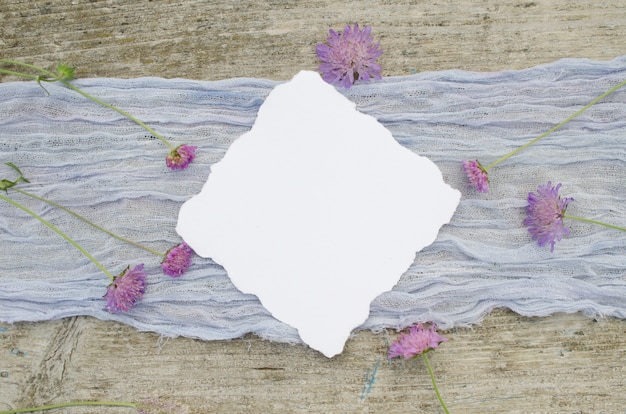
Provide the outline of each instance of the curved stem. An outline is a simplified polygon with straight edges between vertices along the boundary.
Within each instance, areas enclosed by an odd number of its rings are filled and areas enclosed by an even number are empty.
[[[38,77],[34,75],[31,75],[13,71],[4,69],[0,69],[0,73],[2,73],[15,76],[24,78],[32,80],[37,80]]]
[[[82,406],[102,406],[121,407],[138,408],[139,404],[135,403],[121,402],[99,401],[76,401],[74,402],[60,403],[56,404],[52,404],[29,408],[19,409],[0,411],[0,414],[14,414],[48,410],[67,407]]]
[[[19,72],[12,71],[10,70],[0,69],[0,73],[2,73],[20,77],[36,81],[39,86],[45,91],[47,95],[50,95],[46,88],[41,84],[42,81],[51,82],[59,80],[58,76],[50,79],[46,78],[42,78],[42,75],[39,76],[31,75]],[[18,64],[17,62],[8,61],[4,60],[0,60],[0,62],[10,62]],[[45,70],[37,68],[42,71]],[[31,65],[25,65],[30,66]]]
[[[99,262],[81,246],[67,235],[55,226],[32,211],[24,206],[1,194],[0,195],[0,199],[1,199],[11,204],[27,213],[38,220],[45,225],[55,232],[69,243],[76,248],[88,258],[101,270],[108,276],[111,281],[114,281],[114,276]]]
[[[426,354],[426,352],[425,352],[421,354],[423,358],[427,367],[436,395],[440,403],[446,414],[450,414],[443,400],[436,384],[435,378],[428,358]]]
[[[604,98],[617,90],[626,84],[626,80],[621,82],[596,98],[579,110],[546,132],[542,134],[525,144],[507,154],[483,168],[486,171],[503,161],[507,159],[553,132],[557,130],[579,115]]]
[[[13,187],[12,189],[22,194],[46,203],[55,207],[59,208],[75,217],[112,237],[135,246],[149,252],[162,257],[166,255],[158,251],[150,248],[139,243],[123,237],[117,235],[104,228],[97,225],[86,218],[63,206],[55,202],[51,201],[20,189]]]
[[[593,224],[596,224],[610,228],[622,231],[626,231],[626,228],[621,227],[606,223],[578,216],[566,215],[561,216],[564,218],[572,219],[576,220]]]
[[[144,128],[153,135],[160,140],[172,150],[175,149],[173,145],[150,127],[140,120],[128,113],[91,95],[81,90],[65,80],[60,80],[61,83],[85,97],[97,103],[113,110],[117,112],[131,120]]]
[[[41,79],[40,77],[21,73],[8,70],[0,69],[0,73],[4,73],[33,80],[51,82],[59,81],[67,87],[87,98],[97,103],[113,110],[126,117],[141,126],[165,144],[171,151],[175,148],[172,144],[150,127],[140,120],[128,113],[91,95],[78,88],[56,74],[52,72],[39,67],[16,61],[5,59],[0,59],[0,63],[5,63],[20,66],[37,71],[50,78],[48,79]]]
[[[7,59],[0,59],[0,63],[5,63],[28,68],[39,72],[54,79],[58,79],[57,75],[56,74],[52,72],[36,66],[17,61],[15,61]],[[25,75],[22,77],[28,76],[32,76],[30,75],[22,74],[18,74],[18,76],[20,76]],[[36,75],[35,78],[37,78]]]

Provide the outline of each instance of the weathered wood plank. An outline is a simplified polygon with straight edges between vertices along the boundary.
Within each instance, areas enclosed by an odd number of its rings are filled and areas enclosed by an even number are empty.
[[[331,2],[318,0],[250,1],[153,0],[140,2],[67,0],[1,0],[0,55],[51,68],[60,60],[77,67],[80,77],[181,77],[208,80],[242,76],[288,79],[300,69],[316,69],[315,44],[325,38],[328,28],[355,22],[371,25],[385,52],[381,60],[385,76],[455,68],[482,71],[524,68],[570,56],[605,60],[626,53],[626,3],[620,0],[602,2],[561,0],[511,1],[479,0]],[[78,316],[64,321],[0,325],[0,409],[80,399],[137,400],[153,396],[185,403],[193,413],[218,412],[441,412],[422,361],[388,362],[384,355],[394,334],[361,332],[348,342],[345,353],[330,360],[305,347],[266,342],[252,336],[232,341],[205,342],[187,338],[166,339],[121,325]],[[593,320],[581,315],[558,315],[548,318],[524,318],[507,311],[494,311],[480,326],[445,333],[451,339],[430,356],[441,390],[452,412],[476,413],[525,412],[622,412],[626,403],[624,384],[626,359],[625,322],[620,320]],[[128,412],[122,409],[89,409],[73,409],[75,413]]]

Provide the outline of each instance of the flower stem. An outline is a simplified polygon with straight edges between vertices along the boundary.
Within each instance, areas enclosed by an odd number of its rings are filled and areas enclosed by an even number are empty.
[[[104,228],[97,225],[86,218],[63,206],[55,202],[38,196],[29,192],[13,187],[12,189],[22,194],[46,203],[55,207],[59,208],[75,217],[112,237],[135,246],[149,252],[162,257],[166,255],[156,250],[150,248],[139,243],[123,237],[119,236]]]
[[[578,116],[595,104],[604,98],[617,90],[626,84],[626,79],[593,100],[582,108],[549,130],[530,141],[507,154],[483,168],[486,171],[503,161],[507,159],[555,131],[562,127],[570,121]]]
[[[436,383],[432,368],[431,366],[426,352],[425,352],[420,355],[423,357],[431,379],[436,395],[440,403],[446,414],[450,414],[443,400],[436,384]]]
[[[112,282],[114,280],[114,276],[99,262],[81,246],[76,242],[72,239],[65,233],[49,222],[26,207],[1,194],[0,195],[0,199],[1,199],[11,204],[27,213],[38,220],[45,225],[51,229],[77,249],[93,262],[96,266],[106,274]]]
[[[51,72],[39,67],[21,62],[11,60],[7,59],[0,59],[0,63],[5,63],[28,68],[39,72],[56,80],[59,77],[55,73]],[[32,78],[36,79],[37,76],[20,73],[16,72],[12,72],[11,74],[27,78]],[[11,71],[5,70],[0,70],[5,73],[9,73]]]
[[[131,120],[144,128],[153,135],[164,143],[171,151],[175,147],[153,129],[140,120],[128,113],[91,95],[85,92],[66,81],[61,79],[60,82],[69,88],[75,91],[85,97],[97,103],[113,110],[117,112]]]
[[[37,80],[37,76],[33,75],[30,75],[22,73],[4,69],[0,69],[0,73],[2,73],[15,76],[24,78],[32,80]],[[0,62],[4,62],[4,60],[0,60]]]
[[[586,218],[577,216],[567,215],[563,215],[563,218],[573,219],[576,220],[589,223],[601,225],[610,228],[622,231],[626,231],[626,228],[621,227],[606,223]]]
[[[136,403],[122,402],[98,401],[76,401],[74,402],[68,402],[64,403],[52,404],[29,408],[19,409],[0,411],[0,414],[14,414],[48,410],[60,408],[79,406],[101,406],[122,407],[137,408],[141,405]]]
[[[0,69],[0,73],[3,73],[37,81],[39,83],[40,81],[51,82],[59,81],[67,87],[75,91],[85,97],[97,103],[113,110],[126,117],[141,126],[161,141],[171,150],[175,148],[172,144],[146,124],[140,120],[128,113],[89,94],[68,82],[61,74],[57,74],[39,67],[16,61],[5,59],[0,59],[0,63],[5,63],[20,66],[40,72],[46,78],[3,69]]]

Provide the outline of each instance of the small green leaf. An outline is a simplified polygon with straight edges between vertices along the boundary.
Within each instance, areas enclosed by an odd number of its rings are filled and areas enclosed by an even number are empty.
[[[7,162],[4,164],[15,170],[19,175],[19,177],[14,181],[12,181],[5,179],[0,180],[0,190],[7,192],[8,188],[10,188],[14,186],[18,183],[22,181],[25,182],[30,183],[30,181],[24,177],[22,173],[19,168],[12,163],[11,162]]]
[[[23,175],[19,168],[12,163],[11,162],[7,162],[4,164],[10,167],[16,171],[20,176],[24,176]]]
[[[74,72],[75,68],[74,68],[62,63],[59,63],[56,69],[59,76],[59,79],[62,80],[67,81],[75,79],[74,74]]]
[[[6,179],[2,179],[1,181],[0,179],[0,190],[7,192],[8,188],[10,188],[16,185],[17,183],[17,181],[13,182]]]

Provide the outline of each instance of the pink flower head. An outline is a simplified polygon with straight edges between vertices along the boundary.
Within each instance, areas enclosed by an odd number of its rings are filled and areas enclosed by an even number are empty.
[[[170,152],[166,158],[166,164],[170,169],[175,170],[182,170],[187,168],[189,164],[193,161],[196,155],[195,152],[197,148],[196,146],[189,146],[184,144],[177,147]]]
[[[487,193],[489,189],[488,177],[487,172],[482,166],[478,160],[471,161],[465,160],[463,163],[463,167],[470,183],[480,192]]]
[[[532,240],[537,240],[539,246],[544,246],[549,243],[553,253],[555,241],[560,241],[564,235],[569,235],[569,230],[564,225],[562,220],[568,204],[575,200],[572,198],[567,198],[561,199],[558,193],[561,186],[560,182],[555,188],[550,181],[545,185],[540,185],[537,189],[537,193],[529,193],[527,199],[529,204],[526,208],[527,217],[524,222],[532,236]]]
[[[371,27],[367,26],[361,31],[356,23],[353,28],[347,24],[342,34],[330,29],[326,44],[318,44],[315,51],[322,62],[319,67],[323,79],[327,82],[349,88],[358,80],[367,82],[372,78],[381,79],[381,67],[375,61],[383,52],[379,47],[379,42],[374,43],[371,33]]]
[[[131,269],[128,267],[119,275],[115,277],[113,281],[108,287],[105,296],[107,300],[106,310],[113,313],[130,310],[138,300],[142,297],[145,292],[145,284],[146,274],[143,270],[144,265],[140,264]]]
[[[410,327],[408,333],[402,333],[396,341],[390,345],[388,359],[401,356],[407,359],[417,356],[432,349],[436,349],[441,342],[447,341],[448,340],[435,332],[435,326],[431,325],[430,329],[424,329],[421,323],[419,325]]]
[[[190,266],[192,262],[191,257],[194,251],[184,242],[172,248],[166,253],[165,257],[161,263],[161,266],[164,273],[172,277],[180,277]]]

